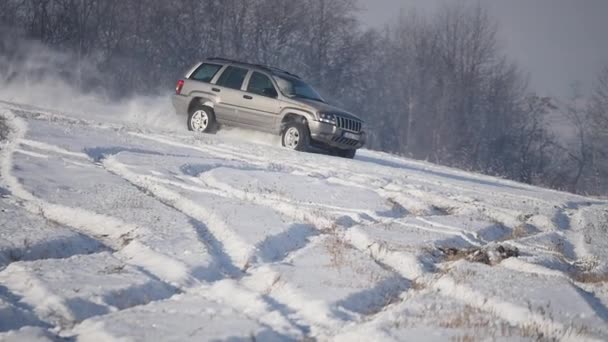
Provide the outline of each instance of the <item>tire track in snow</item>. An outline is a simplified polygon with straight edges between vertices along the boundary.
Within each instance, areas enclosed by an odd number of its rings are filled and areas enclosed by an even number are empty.
[[[289,318],[285,312],[273,306],[261,295],[241,285],[238,281],[230,279],[224,279],[210,286],[204,285],[196,291],[210,299],[222,301],[233,308],[242,312],[252,319],[278,332],[295,340],[303,340],[303,327],[299,326]]]
[[[224,223],[221,218],[216,216],[213,212],[201,206],[173,191],[155,182],[156,177],[137,174],[131,171],[123,164],[116,160],[115,155],[103,159],[102,163],[106,169],[122,177],[141,189],[147,191],[156,197],[162,202],[186,214],[207,223],[208,230],[217,238],[235,266],[239,267],[243,273],[237,278],[242,280],[246,288],[259,294],[264,292],[268,287],[259,285],[264,284],[269,280],[280,276],[275,272],[260,272],[259,266],[253,274],[248,271],[251,256],[248,252],[251,246],[243,240]],[[301,320],[311,327],[325,333],[331,328],[335,328],[346,323],[333,317],[333,313],[323,306],[316,305],[315,310],[310,312],[311,305],[300,304],[309,302],[307,297],[294,288],[285,285],[285,289],[289,289],[285,295],[278,298],[283,303],[294,309],[304,309],[296,314]],[[319,312],[325,313],[322,318],[317,317]],[[289,314],[284,309],[283,314]]]
[[[124,237],[127,240],[114,248],[131,263],[140,266],[158,276],[171,282],[178,287],[188,287],[195,286],[199,282],[186,265],[180,261],[155,251],[131,237]],[[206,231],[207,229],[205,224],[193,217],[189,216],[193,227],[201,238],[202,242],[213,251],[211,255],[218,260],[217,264],[225,271],[223,272],[231,277],[238,277],[238,271],[227,258],[223,253],[221,246],[218,246],[218,241]],[[77,153],[65,150],[57,146],[29,140],[23,140],[19,143],[54,153],[86,159],[93,164],[89,165],[103,168],[103,165],[83,153]],[[123,179],[145,194],[149,194],[149,189],[138,186],[118,174],[107,169],[105,170]],[[85,216],[91,217],[98,214],[88,212]],[[143,228],[134,226],[134,230],[143,231]],[[111,220],[120,221],[103,215],[102,217]],[[172,206],[168,206],[174,210],[182,211]],[[124,223],[121,225],[128,225]]]
[[[316,164],[314,168],[306,164],[292,163],[289,166],[305,172],[315,172],[324,171],[331,175],[337,172],[344,176],[339,180],[358,185],[358,186],[371,189],[368,184],[372,184],[379,181],[382,182],[385,180],[377,176],[369,174],[353,173],[346,165],[342,167],[341,163],[333,164],[331,168]],[[407,174],[407,182],[415,181],[424,184],[430,184],[437,187],[453,189],[456,193],[465,192],[474,192],[487,197],[492,194],[485,189],[479,189],[472,187],[466,187],[447,182],[440,176],[434,175],[432,169],[430,174],[425,177],[418,176],[418,173],[428,172],[423,169],[417,169]],[[228,154],[243,161],[265,164],[269,164],[266,159],[250,154],[245,154],[234,148],[227,146],[212,146],[213,153]],[[500,196],[508,196],[517,199],[523,199],[537,203],[541,203],[548,206],[554,206],[554,202],[523,194],[517,194],[506,192],[501,192]],[[488,182],[495,182],[494,186],[499,188],[515,185],[521,188],[522,184],[498,178],[494,178],[484,175],[476,175],[482,180]],[[463,176],[470,177],[470,174],[464,174],[459,170],[453,170],[454,176]],[[362,178],[364,182],[358,183],[344,180]],[[550,191],[563,196],[565,193],[554,190]],[[527,190],[534,191],[535,187],[529,185]],[[401,170],[411,170],[406,165]],[[435,178],[438,180],[432,180],[429,178]],[[384,165],[377,164],[379,167]],[[209,147],[206,144],[205,148]],[[470,179],[474,182],[476,180]],[[578,197],[578,195],[571,195]]]
[[[252,277],[243,279],[249,286],[257,291],[267,291],[271,290],[274,297],[293,308],[308,322],[312,322],[316,330],[315,336],[319,337],[328,338],[347,325],[360,320],[353,317],[346,319],[337,315],[327,303],[313,299],[299,289],[287,283],[281,283],[278,289],[275,283],[280,281],[281,274],[268,267],[262,266],[256,269]],[[244,191],[215,179],[206,179],[204,184],[226,191],[225,196],[264,205],[272,208],[296,219],[304,219],[316,226],[321,224],[325,227],[335,226],[337,217],[320,219],[318,212],[314,211],[314,205],[301,207],[294,201],[289,198],[275,195],[269,196],[265,193],[253,193]],[[363,213],[357,210],[319,205],[316,208],[322,208],[329,211],[333,210],[337,213]],[[383,218],[368,210],[362,214],[376,217],[378,221]],[[321,229],[322,236],[329,236],[336,233]],[[311,210],[310,215],[302,214],[303,210]],[[264,283],[256,283],[256,279],[266,279]],[[385,264],[380,263],[382,267],[392,269]],[[289,253],[297,253],[304,248]],[[291,207],[285,205],[294,203]],[[402,265],[404,260],[400,260]]]
[[[2,114],[8,119],[8,123],[13,130],[9,144],[1,151],[0,170],[7,188],[16,198],[20,199],[24,209],[36,215],[40,215],[46,219],[72,228],[81,233],[100,241],[115,251],[121,251],[126,262],[147,269],[158,276],[180,287],[189,286],[199,282],[187,272],[187,266],[176,260],[172,260],[172,269],[168,270],[163,267],[154,265],[150,260],[160,260],[169,261],[169,257],[156,252],[141,243],[137,249],[133,248],[124,249],[137,237],[137,232],[144,232],[145,228],[129,223],[124,222],[114,217],[100,214],[79,208],[74,208],[47,202],[35,196],[26,190],[16,177],[12,175],[12,155],[17,151],[27,132],[27,124],[21,119],[8,112]],[[73,152],[65,151],[58,147],[54,146],[50,149],[61,154],[70,154]],[[35,143],[36,147],[46,149],[50,145],[42,143]],[[135,261],[143,261],[138,265]]]
[[[437,274],[431,269],[435,266],[423,263],[420,258],[408,253],[391,250],[379,244],[362,230],[352,227],[346,233],[346,237],[351,244],[362,252],[367,253],[379,262],[389,266],[401,274],[404,278],[412,280],[425,287],[439,291],[443,295],[486,312],[492,313],[510,323],[524,329],[532,324],[542,332],[545,336],[559,340],[580,341],[599,341],[599,340],[575,329],[554,321],[532,311],[528,308],[519,306],[496,297],[488,297],[483,293],[467,286],[459,284],[454,278],[446,274]]]
[[[569,327],[550,319],[545,318],[543,315],[533,312],[528,308],[517,305],[500,299],[496,297],[488,297],[481,293],[465,285],[460,284],[451,277],[444,275],[429,285],[434,289],[441,291],[442,295],[450,297],[463,303],[494,314],[508,322],[518,326],[523,329],[527,327],[533,326],[543,333],[543,335],[561,341],[602,341],[599,339],[579,331],[573,327]]]
[[[280,283],[282,274],[265,265],[254,268],[253,272],[248,272],[248,276],[243,278],[242,282],[245,287],[258,293],[263,293],[268,292],[271,297],[276,301],[288,307],[296,317],[296,321],[306,324],[310,330],[310,335],[322,340],[327,339],[335,332],[353,321],[347,321],[336,315],[326,302],[314,299],[298,288],[286,282]]]
[[[204,208],[188,200],[184,202],[181,195],[161,186],[155,185],[153,181],[158,177],[148,176],[140,176],[130,171],[124,164],[114,161],[114,155],[100,160],[103,167],[109,172],[127,181],[140,191],[155,198],[162,203],[188,216],[194,221],[193,225],[198,226],[199,233],[210,248],[214,257],[219,260],[219,267],[225,270],[224,274],[237,280],[242,278],[245,274],[242,270],[236,267],[232,259],[241,260],[242,268],[246,268],[249,262],[249,255],[239,253],[246,250],[247,244],[239,240],[238,235],[231,235],[228,227],[223,224],[220,217],[212,216],[213,225],[204,224],[202,219],[209,223],[210,212],[200,210]],[[271,311],[262,312],[259,307],[264,300],[258,293],[234,284],[240,288],[239,292],[232,294],[250,298],[257,297],[257,309],[243,305],[237,308],[246,311],[255,310],[262,318],[256,318],[259,320],[266,316],[275,316],[274,321],[278,320],[276,313],[283,320],[284,313],[279,309],[267,309]],[[136,248],[131,261],[146,266],[151,269],[156,265],[162,265],[163,268],[176,269],[170,272],[182,273],[179,267],[173,267],[174,260],[169,259],[163,260],[159,255],[155,261],[153,257],[139,254]],[[124,248],[121,252],[130,250],[133,245],[140,245],[135,241]],[[230,241],[229,248],[224,245],[224,241]],[[236,250],[236,253],[231,254],[228,252]],[[289,323],[293,326],[298,326],[294,323]],[[280,332],[285,329],[276,329]],[[228,254],[224,251],[226,247]],[[276,324],[270,327],[275,328]],[[225,295],[226,300],[229,295]],[[216,239],[217,235],[221,237]]]
[[[351,214],[367,216],[379,221],[382,218],[374,212],[321,204],[311,204],[295,201],[288,197],[265,194],[255,194],[255,196],[214,179],[205,179],[203,183],[221,191],[212,193],[224,197],[237,199],[257,204],[262,204],[296,220],[301,220],[312,223],[316,226],[326,227],[330,227],[336,222],[332,219],[318,216],[318,209],[324,210],[340,214]],[[208,154],[221,159],[226,159],[235,155],[226,152],[213,146],[206,146],[203,148],[173,141],[165,138],[154,136],[149,136],[138,133],[129,133],[134,136],[172,146],[189,149]],[[242,158],[237,155],[239,161],[241,161],[266,168],[269,165],[267,161],[256,162],[249,158]],[[169,184],[184,187],[183,185]],[[197,190],[202,191],[210,192],[208,190]],[[304,206],[308,210],[302,210]],[[306,171],[311,171],[307,167]],[[186,186],[189,191],[191,188]],[[261,160],[260,158],[253,158]]]
[[[418,261],[400,263],[400,259],[403,260],[405,255],[398,252],[387,251],[377,244],[371,248],[378,248],[374,254],[378,260],[384,260],[385,263],[399,270],[402,275],[408,275],[419,278],[434,288],[441,289],[451,297],[456,298],[467,304],[472,300],[475,307],[481,307],[486,311],[496,311],[501,317],[509,314],[513,308],[510,303],[503,302],[498,299],[494,299],[488,303],[476,302],[472,299],[481,295],[473,289],[456,287],[453,285],[459,285],[454,280],[447,276],[436,279],[423,268],[419,268]],[[564,326],[548,320],[543,317],[532,317],[532,321],[537,323],[542,326],[548,331],[547,336],[555,336],[559,338],[565,336],[559,334],[569,332]],[[354,245],[358,246],[361,251],[370,252],[370,242],[374,244],[375,242],[360,236],[356,242],[357,238],[351,237]],[[216,152],[221,155],[222,159],[226,159],[226,154],[217,149]],[[515,320],[515,324],[522,325],[523,323],[519,320]],[[234,152],[232,155],[241,158]],[[527,310],[524,307],[522,314]],[[578,337],[585,338],[585,336],[576,336]],[[516,307],[514,309],[522,309]]]
[[[166,257],[160,254],[153,254],[151,250],[145,253],[145,246],[136,241],[132,241],[124,246],[120,245],[116,246],[119,254],[126,256],[126,262],[137,265],[149,270],[155,275],[159,275],[166,279],[174,279],[176,283],[182,287],[192,287],[199,283],[186,271],[185,265],[181,265],[175,260]],[[73,214],[75,209],[67,207],[59,206],[50,204],[36,198],[27,192],[13,176],[14,180],[8,189],[13,190],[17,189],[19,194],[31,204],[38,208],[40,212],[46,213],[52,207],[57,207]],[[56,146],[30,141],[26,141],[24,145],[29,145],[38,149],[47,150],[60,154],[82,158],[94,162],[86,155],[75,154],[69,151],[64,150]],[[239,254],[243,249],[239,249],[239,240],[237,236],[228,237],[224,236],[222,241],[232,241],[231,245],[234,257],[236,255],[235,259],[240,259],[246,265],[248,261],[244,256]],[[190,202],[181,208],[187,211],[198,211],[199,207]],[[121,226],[118,221],[106,216],[98,215],[100,223],[105,220],[115,222],[117,227]],[[149,187],[143,186],[139,186],[129,181],[128,177],[121,177],[134,185],[140,190],[152,191]],[[179,195],[175,194],[170,191],[166,192],[160,190],[163,195],[171,197],[174,195],[173,199],[179,200]],[[85,211],[77,210],[80,217],[85,216],[89,219],[93,217],[93,213],[89,213]],[[27,129],[24,122],[20,122],[23,128],[18,131],[24,136]],[[215,233],[226,234],[231,235],[227,230],[216,230]],[[86,232],[90,233],[86,226],[78,225],[79,228]],[[116,174],[118,170],[109,167],[107,170]],[[65,224],[71,225],[72,221],[68,220]],[[14,140],[19,144],[21,140],[18,138]],[[104,160],[103,166],[107,166],[107,160]],[[98,229],[104,231],[103,224]],[[176,209],[183,212],[184,210],[177,208]],[[126,168],[121,171],[128,171]],[[167,270],[167,265],[171,265]],[[13,167],[6,167],[9,169]]]
[[[49,203],[42,200],[26,190],[12,173],[13,166],[12,157],[14,153],[18,152],[18,146],[28,130],[26,123],[9,112],[1,113],[6,119],[11,131],[8,144],[0,152],[0,172],[3,182],[14,197],[20,200],[22,207],[33,214],[41,216],[48,221],[72,228],[86,235],[91,236],[111,247],[120,249],[120,244],[124,244],[125,239],[130,239],[130,234],[139,228],[132,225],[126,224],[114,218],[89,212],[84,210]],[[36,277],[32,275],[28,279],[28,289],[24,295],[30,300],[41,303],[32,308],[34,311],[51,309],[50,317],[56,317],[53,321],[61,326],[71,325],[74,320],[73,312],[69,309],[63,299],[47,291],[45,284],[37,282]],[[12,268],[22,269],[15,264],[10,264]],[[104,228],[111,232],[107,238]],[[60,258],[58,262],[64,262]]]
[[[515,227],[521,223],[519,219],[520,212],[506,209],[487,203],[477,203],[473,204],[460,201],[441,195],[433,195],[434,190],[429,189],[422,195],[397,185],[397,189],[389,190],[372,186],[368,184],[384,183],[388,182],[383,178],[375,175],[355,173],[337,163],[330,168],[315,164],[315,167],[291,161],[288,168],[309,174],[326,173],[325,177],[328,182],[338,184],[358,187],[376,192],[380,196],[388,200],[402,196],[404,192],[410,197],[416,198],[420,202],[425,203],[429,209],[433,207],[442,205],[457,208],[461,210],[480,210],[489,218],[503,222],[506,226]],[[190,149],[209,154],[215,157],[223,159],[230,158],[262,167],[267,168],[269,164],[268,160],[257,156],[244,154],[232,148],[206,144],[204,148],[197,145],[182,143],[165,137],[144,135],[140,133],[130,133],[135,136],[172,146]],[[428,179],[414,174],[408,173],[405,181],[409,183],[413,180],[422,184],[427,184],[444,189],[448,188],[457,193],[466,192],[474,192],[485,197],[492,194],[486,190],[465,187],[440,181],[432,181]],[[549,207],[553,207],[555,203],[527,195],[504,192],[500,192],[500,196],[495,198],[502,199],[505,195],[519,200],[523,199],[535,203],[541,203]],[[353,182],[348,179],[364,178],[364,182]],[[388,185],[395,184],[394,178]],[[330,175],[340,174],[339,178]]]
[[[72,152],[57,146],[44,143],[23,138],[19,140],[19,145],[23,145],[37,149],[55,153],[84,160],[88,161],[92,161],[90,157],[87,154],[78,152]]]
[[[556,202],[524,194],[517,194],[504,191],[497,193],[475,187],[465,187],[450,182],[446,182],[440,177],[432,174],[422,177],[417,174],[426,170],[415,170],[406,174],[404,181],[398,174],[396,181],[394,177],[389,181],[378,175],[356,173],[338,163],[329,168],[318,164],[313,168],[306,164],[292,163],[289,165],[305,172],[313,172],[324,171],[329,174],[339,173],[342,177],[327,176],[327,182],[362,188],[377,192],[382,198],[390,199],[403,197],[406,193],[410,198],[405,202],[410,202],[413,197],[430,207],[439,206],[452,207],[459,210],[483,210],[484,215],[494,220],[500,221],[509,226],[514,227],[521,223],[519,219],[520,211],[507,209],[488,203],[470,203],[443,195],[435,195],[433,189],[428,189],[421,194],[417,190],[411,191],[394,182],[403,183],[409,184],[413,181],[422,184],[429,184],[437,188],[451,190],[456,193],[473,192],[485,198],[492,196],[497,200],[503,200],[508,197],[516,201],[526,202],[530,207],[542,205],[547,208],[556,207]],[[535,187],[520,184],[510,181],[483,175],[478,175],[482,180],[496,182],[495,186],[499,187],[508,186],[514,184],[526,187],[521,191],[534,191]],[[547,190],[562,197],[565,195],[587,201],[583,196],[568,194],[554,190]],[[237,155],[243,160],[247,160],[248,156],[230,147],[221,147]],[[381,188],[369,184],[387,183]],[[559,222],[554,222],[557,229],[563,228]],[[453,171],[457,175],[463,174],[459,169]],[[555,215],[561,215],[566,209],[562,209]],[[350,179],[363,179],[359,183]],[[405,166],[403,170],[409,170]],[[469,173],[464,176],[470,177]],[[438,178],[432,181],[431,178]],[[392,187],[392,191],[387,188]]]
[[[210,210],[197,204],[193,201],[185,198],[178,193],[166,187],[154,182],[146,176],[138,174],[129,170],[127,166],[116,160],[115,155],[102,159],[102,164],[105,169],[123,178],[140,189],[147,191],[164,204],[184,213],[188,216],[195,219],[199,222],[205,222],[208,230],[222,243],[222,249],[226,250],[232,264],[243,270],[250,262],[249,245],[225,224],[222,219]]]
[[[367,241],[359,235],[359,243],[353,241],[355,246],[364,247],[361,251],[370,252],[370,249],[376,249],[374,255],[376,259],[400,271],[403,276],[410,279],[418,279],[427,275],[427,271],[421,266],[419,261],[416,257],[403,255],[398,253],[387,253],[382,250],[381,246],[375,245],[373,241]],[[225,151],[208,146],[204,149],[198,147],[174,142],[167,139],[154,137],[152,138],[138,134],[133,134],[137,136],[180,147],[189,148],[207,153],[223,159],[227,157],[237,157],[237,159],[250,163],[259,164],[266,167],[267,162],[260,160],[253,160],[237,153],[228,153]],[[238,189],[226,189],[222,184],[210,184],[226,191],[228,196],[232,196],[244,200],[252,200],[252,198],[248,198],[246,194],[238,192]],[[286,203],[277,198],[271,198],[263,205],[272,206],[277,210],[277,204]],[[293,208],[287,208],[284,213],[293,215]],[[325,225],[332,224],[331,220],[320,223]],[[452,229],[437,229],[444,233]],[[302,168],[303,171],[312,171],[308,168]],[[451,233],[460,235],[462,232],[454,232]],[[317,224],[319,224],[318,218],[315,218]],[[254,199],[259,203],[259,198]],[[361,186],[364,188],[371,188],[366,186]],[[362,241],[366,242],[362,245]]]
[[[403,276],[408,279],[414,279],[419,281],[430,276],[431,272],[429,265],[421,261],[419,257],[405,253],[390,251],[367,236],[361,231],[356,228],[351,228],[346,230],[346,234],[348,241],[362,252],[368,253],[376,260],[398,271]],[[261,201],[259,197],[251,194],[215,180],[206,180],[205,183],[218,189],[224,190],[227,194],[241,200],[254,201],[277,209],[283,203],[288,203],[292,202],[289,198],[285,198],[277,196],[267,196]],[[478,246],[483,244],[475,234],[470,232],[471,236],[457,227],[451,226],[430,221],[422,218],[418,218],[422,223],[426,223],[435,228],[421,226],[402,223],[398,221],[379,218],[378,219],[386,223],[390,223],[394,222],[424,230],[461,237],[472,245]],[[286,289],[284,300],[289,300],[290,295],[300,298],[306,297],[303,294],[297,295],[296,290],[292,289]],[[325,317],[321,321],[334,328],[340,325],[339,321],[333,321]],[[298,304],[294,304],[306,315],[307,308]],[[316,319],[310,315],[309,320]],[[319,307],[310,312],[318,311]],[[285,214],[291,214],[288,210]],[[377,216],[372,213],[368,213],[371,215]],[[368,187],[362,186],[362,188],[370,188]],[[302,208],[297,208],[300,212]],[[322,322],[316,322],[318,325]]]
[[[201,284],[188,270],[187,266],[176,260],[159,253],[155,252],[139,242],[129,234],[144,229],[135,225],[122,222],[115,218],[90,212],[82,209],[74,208],[48,203],[36,197],[27,191],[11,173],[12,165],[12,154],[18,150],[17,146],[22,142],[27,130],[27,126],[25,122],[11,114],[5,114],[15,132],[11,137],[10,142],[7,147],[1,151],[0,170],[8,188],[13,195],[21,199],[25,208],[35,214],[42,215],[46,218],[77,229],[88,235],[92,234],[97,238],[105,241],[115,248],[115,255],[128,264],[135,265],[151,272],[153,276],[158,276],[176,285],[180,288],[192,288]],[[260,295],[241,287],[240,296],[247,296],[255,306],[241,306],[240,309],[255,312],[259,321],[271,321],[268,317],[272,317],[273,328],[278,327],[277,331],[286,331],[285,326],[298,326],[293,323],[288,323],[279,309],[271,309],[267,306],[261,305],[266,302]],[[40,149],[52,151],[60,154],[87,159],[92,162],[88,156],[73,153],[55,146],[37,142],[26,140],[24,144]],[[239,252],[239,239],[230,246],[237,259],[242,256]],[[192,203],[181,206],[188,211],[197,211],[198,207]],[[225,231],[215,231],[227,239],[236,238]],[[173,192],[160,190],[163,195],[174,196]],[[119,165],[114,165],[116,169],[121,169]],[[107,231],[114,232],[107,236]],[[111,166],[107,171],[112,171]],[[223,266],[227,267],[224,261]],[[146,187],[137,187],[141,189]]]
[[[134,129],[135,131],[128,132],[134,136],[167,144],[201,151],[224,159],[228,157],[266,167],[269,163],[266,159],[252,155],[246,155],[232,148],[225,146],[220,147],[215,145],[206,144],[204,149],[195,145],[178,142],[164,137],[145,135],[139,130]],[[340,179],[347,179],[354,175],[359,178],[363,177],[369,180],[359,184],[359,186],[375,191],[385,198],[390,199],[390,194],[375,187],[369,187],[368,184],[384,180],[378,176],[368,175],[354,174],[347,169],[337,164],[332,166],[335,168],[329,168],[318,165],[314,168],[296,163],[291,163],[289,167],[308,173],[312,172],[318,174],[319,169],[334,174],[337,168],[345,176]],[[435,181],[431,182],[428,178],[408,173],[405,181],[409,183],[412,180],[425,184],[431,184],[434,186],[443,188],[450,187],[457,192],[468,191],[473,191],[485,196],[492,195],[485,190],[480,190],[469,187],[468,188],[449,183]],[[482,205],[491,218],[496,219],[503,222],[509,226],[514,226],[518,224],[517,216],[517,212],[506,211],[502,208],[486,204]],[[94,122],[81,119],[75,119],[59,114],[39,113],[43,118],[52,119],[58,118],[62,120],[69,120],[79,124],[83,124],[104,129],[120,129],[124,131],[124,126],[99,125]],[[521,194],[514,194],[501,192],[501,195],[511,196],[515,198],[523,198],[536,203],[541,203],[551,206],[554,204],[545,200]],[[450,201],[460,207],[469,207],[474,210],[480,206],[477,204],[472,206],[458,201]],[[480,175],[480,177],[487,178],[492,181],[496,180],[498,186],[502,185],[503,180]],[[404,190],[411,196],[416,195],[400,187],[402,192]],[[551,191],[563,196],[564,193],[556,191]],[[327,175],[328,181],[331,181],[331,177]],[[393,197],[399,193],[393,192]],[[424,170],[417,170],[417,172],[424,172]],[[462,172],[455,172],[456,176]],[[430,167],[426,165],[421,165],[424,167]],[[428,203],[432,206],[435,203]]]
[[[370,241],[366,241],[365,246],[367,248],[361,250],[373,251],[372,254],[378,255],[382,255],[381,259],[391,266],[402,270],[407,267],[407,271],[404,272],[404,276],[409,275],[416,277],[424,275],[425,271],[421,270],[419,260],[415,257],[408,258],[398,254],[387,253],[383,251],[382,247]],[[437,227],[437,229],[427,228],[437,232],[460,236],[473,245],[479,245],[484,243],[478,241],[478,237],[474,236],[472,238],[456,227],[432,223],[430,224]],[[540,327],[549,327],[547,331],[553,331],[555,330],[564,332],[568,329],[558,324],[556,326],[552,321],[544,320],[541,318],[535,321]],[[235,194],[240,198],[245,199],[246,194],[236,194],[239,191],[235,189],[225,189],[225,185],[206,182],[209,184],[219,188],[223,188],[230,193]],[[270,202],[280,200],[273,197]],[[423,219],[422,222],[430,222]],[[556,336],[561,336],[558,332]],[[369,187],[362,186],[364,189]],[[247,161],[245,158],[242,159]]]
[[[474,246],[481,246],[485,244],[485,242],[481,240],[476,232],[471,232],[462,230],[457,227],[436,222],[431,221],[421,217],[416,217],[415,219],[431,226],[436,227],[438,232],[442,232],[446,234],[455,235],[459,236],[469,243]],[[426,229],[417,225],[412,225],[413,227]]]
[[[332,213],[337,217],[345,215],[356,215],[360,221],[366,216],[378,221],[376,213],[369,211],[338,207],[321,204],[299,202],[288,197],[257,192],[251,193],[239,189],[231,185],[211,177],[202,181],[209,186],[223,191],[226,197],[242,200],[247,202],[260,204],[273,209],[283,214],[296,220],[302,220],[318,227],[324,227],[329,228],[333,226],[335,222],[334,218],[319,215],[319,210]]]
[[[231,199],[235,199],[266,206],[296,220],[303,220],[317,226],[332,227],[339,217],[330,218],[320,217],[315,209],[329,210],[338,213],[361,213],[361,210],[347,209],[333,206],[317,205],[312,205],[308,208],[304,208],[298,203],[289,198],[259,193],[248,193],[223,182],[212,179],[205,179],[204,184],[213,188],[198,189],[194,187],[148,175],[140,175],[130,171],[129,168],[117,161],[115,156],[104,160],[105,167],[151,192],[163,200],[168,200],[173,204],[180,201],[178,195],[158,184],[165,184],[197,192],[210,193]],[[248,269],[242,280],[245,286],[257,292],[272,291],[272,297],[296,311],[301,320],[313,328],[314,336],[330,336],[344,326],[349,324],[349,320],[336,316],[335,312],[324,302],[311,299],[307,294],[287,283],[282,283],[279,289],[275,289],[274,279],[281,279],[281,274],[263,265],[257,265],[252,274]],[[134,135],[178,147],[191,149],[210,154],[208,150],[173,142],[162,138]],[[222,152],[214,156],[223,159],[228,157]],[[372,212],[367,212],[368,216],[381,217]],[[289,252],[290,256],[305,247]],[[183,210],[183,206],[179,206],[177,210]],[[202,215],[208,216],[209,212]]]
[[[395,270],[405,278],[420,281],[431,276],[430,270],[433,266],[423,264],[419,257],[404,253],[391,251],[378,244],[364,233],[354,228],[350,228],[345,233],[349,242],[363,253],[369,253],[372,258],[380,263],[388,266]],[[293,308],[298,308],[308,321],[322,327],[322,331],[339,329],[341,323],[339,319],[329,319],[333,316],[325,309],[317,307],[313,308],[308,303],[303,294],[298,294],[296,289],[285,288],[279,295],[281,300],[291,304]],[[275,198],[270,199],[266,198],[262,201],[257,196],[253,198],[250,194],[220,182],[208,180],[204,183],[225,191],[229,196],[248,201],[255,201],[279,210],[285,202]],[[220,158],[226,158],[226,152],[212,148],[203,149],[197,146],[191,146],[162,138],[136,135],[140,137],[175,146],[209,153]],[[462,231],[456,231],[451,227],[443,229],[426,228],[437,232],[454,235],[463,236]],[[333,222],[319,222],[317,217],[313,217],[313,223],[329,226]],[[302,208],[288,208],[284,213],[290,215]],[[245,162],[252,163],[251,159],[237,154],[238,159]],[[315,316],[314,312],[326,312],[320,320]],[[469,240],[474,245],[479,245],[464,236],[465,240]],[[275,277],[281,276],[268,270]],[[425,280],[429,287],[432,282]],[[360,187],[369,189],[370,187],[364,185]],[[387,223],[393,222],[390,220],[382,220]],[[257,288],[258,292],[264,288]],[[227,154],[231,157],[235,154]]]

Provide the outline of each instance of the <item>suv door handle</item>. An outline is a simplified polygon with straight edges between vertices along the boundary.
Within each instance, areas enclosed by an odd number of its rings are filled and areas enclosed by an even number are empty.
[[[248,100],[252,100],[254,98],[252,96],[248,95],[244,95],[243,98]]]
[[[212,91],[216,92],[220,92],[222,91],[218,88],[212,88]]]

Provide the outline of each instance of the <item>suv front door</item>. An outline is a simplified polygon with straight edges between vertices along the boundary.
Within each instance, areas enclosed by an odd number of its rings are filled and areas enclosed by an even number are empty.
[[[221,122],[225,122],[229,124],[244,124],[241,113],[244,93],[241,89],[249,70],[233,66],[228,66],[223,72],[214,86],[212,86],[212,90],[218,94],[220,100],[215,106],[215,110],[216,118]]]
[[[247,94],[243,97],[246,101],[243,102],[243,108],[247,113],[247,123],[252,126],[258,129],[271,132],[274,130],[278,116],[281,110],[281,103],[278,99],[278,93],[269,76],[257,71],[253,71],[249,78],[246,90]]]

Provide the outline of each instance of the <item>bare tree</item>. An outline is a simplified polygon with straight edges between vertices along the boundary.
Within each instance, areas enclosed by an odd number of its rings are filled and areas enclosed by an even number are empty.
[[[608,67],[605,67],[601,72],[596,83],[589,107],[590,118],[592,127],[591,132],[593,160],[593,174],[594,180],[593,185],[595,189],[599,189],[601,193],[608,194]]]
[[[601,136],[608,135],[608,67],[605,67],[600,73],[591,101],[591,113],[596,133]]]
[[[572,96],[568,103],[563,106],[562,112],[571,124],[575,135],[575,139],[570,148],[565,149],[568,155],[575,162],[575,170],[568,185],[568,190],[572,192],[576,192],[580,181],[587,167],[591,165],[592,149],[591,142],[589,138],[590,132],[588,112],[585,106],[583,97],[580,91],[580,85],[574,84],[572,87]]]
[[[550,98],[546,97],[540,97],[533,95],[526,98],[523,104],[524,106],[516,126],[517,132],[513,132],[516,138],[513,144],[519,149],[513,164],[518,166],[517,175],[519,181],[532,184],[536,176],[543,174],[543,157],[545,149],[554,144],[546,129],[547,125],[545,121],[546,114],[557,109],[552,103]]]

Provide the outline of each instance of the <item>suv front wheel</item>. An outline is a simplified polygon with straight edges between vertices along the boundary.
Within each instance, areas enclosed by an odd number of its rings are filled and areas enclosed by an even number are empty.
[[[282,138],[282,145],[290,149],[298,151],[307,151],[310,141],[310,135],[308,127],[304,123],[293,121],[288,123],[283,131]]]

